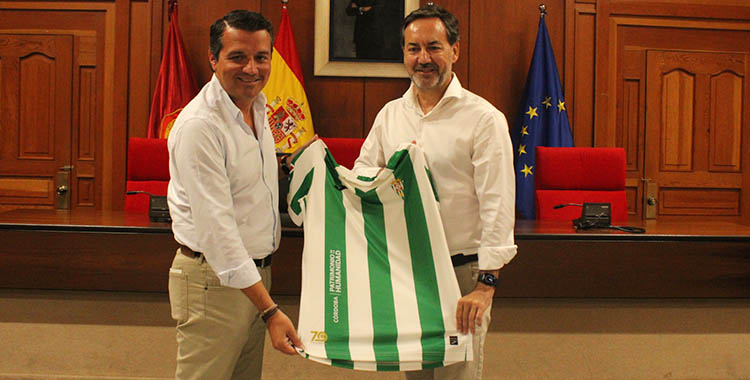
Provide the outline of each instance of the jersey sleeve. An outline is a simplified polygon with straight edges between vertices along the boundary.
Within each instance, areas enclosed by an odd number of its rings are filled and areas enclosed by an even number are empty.
[[[311,188],[316,168],[321,163],[325,153],[325,144],[319,140],[310,145],[297,156],[292,162],[293,168],[290,174],[290,183],[288,197],[288,211],[291,219],[296,225],[301,226],[303,222],[306,206],[306,200]],[[322,170],[323,168],[317,169]]]

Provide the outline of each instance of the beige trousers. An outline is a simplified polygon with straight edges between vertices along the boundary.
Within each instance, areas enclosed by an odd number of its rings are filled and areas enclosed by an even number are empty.
[[[464,362],[440,368],[404,372],[408,380],[478,380],[482,378],[483,356],[483,349],[491,318],[491,304],[484,314],[481,327],[476,326],[476,332],[473,336],[473,361]],[[473,290],[476,284],[479,272],[477,261],[454,267],[460,290],[462,295],[466,295]]]
[[[244,293],[238,289],[221,286],[218,278],[203,257],[190,259],[178,250],[169,273],[169,293],[172,317],[177,321],[177,344],[178,342],[176,380],[199,379],[213,380],[236,379],[261,379],[265,326],[259,316],[259,312]],[[270,290],[272,269],[268,266],[262,269],[258,267],[264,286]]]

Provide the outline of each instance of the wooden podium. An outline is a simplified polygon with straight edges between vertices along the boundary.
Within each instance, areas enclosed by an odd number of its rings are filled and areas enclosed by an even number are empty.
[[[575,231],[570,222],[539,222],[518,220],[515,232],[518,255],[500,271],[497,297],[549,297],[570,298],[589,297],[648,298],[679,297],[750,298],[750,226],[721,222],[649,222],[639,225],[646,228],[646,234],[631,234],[609,230]],[[60,211],[42,210],[15,210],[0,214],[0,288],[13,288],[166,292],[168,271],[177,248],[169,224],[149,222],[147,215],[89,210]],[[303,233],[299,228],[284,228],[282,242],[273,259],[272,294],[296,295],[300,292]]]

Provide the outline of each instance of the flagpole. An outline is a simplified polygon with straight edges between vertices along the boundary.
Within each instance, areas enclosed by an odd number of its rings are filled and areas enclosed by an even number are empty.
[[[542,17],[543,17],[547,14],[546,5],[543,3],[539,5],[540,15]]]
[[[177,4],[177,0],[168,0],[168,21],[171,21],[171,19],[173,12],[174,8]]]

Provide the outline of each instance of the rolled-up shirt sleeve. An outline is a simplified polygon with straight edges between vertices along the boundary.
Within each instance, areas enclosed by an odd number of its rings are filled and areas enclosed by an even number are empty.
[[[223,286],[235,288],[246,288],[261,280],[260,275],[242,240],[235,214],[232,194],[225,164],[225,142],[223,135],[217,133],[203,120],[196,118],[185,121],[183,126],[172,133],[177,134],[169,137],[176,140],[170,153],[179,178],[179,191],[183,191],[190,209],[182,210],[193,221],[195,236],[191,238],[197,246],[191,248],[201,251]]]
[[[513,150],[508,131],[507,121],[501,112],[493,112],[486,115],[481,122],[486,126],[475,129],[472,157],[472,164],[474,168],[474,183],[479,205],[480,218],[482,227],[478,257],[480,270],[490,270],[499,269],[510,261],[516,255],[517,247],[514,242],[515,202],[515,177],[513,167]]]

